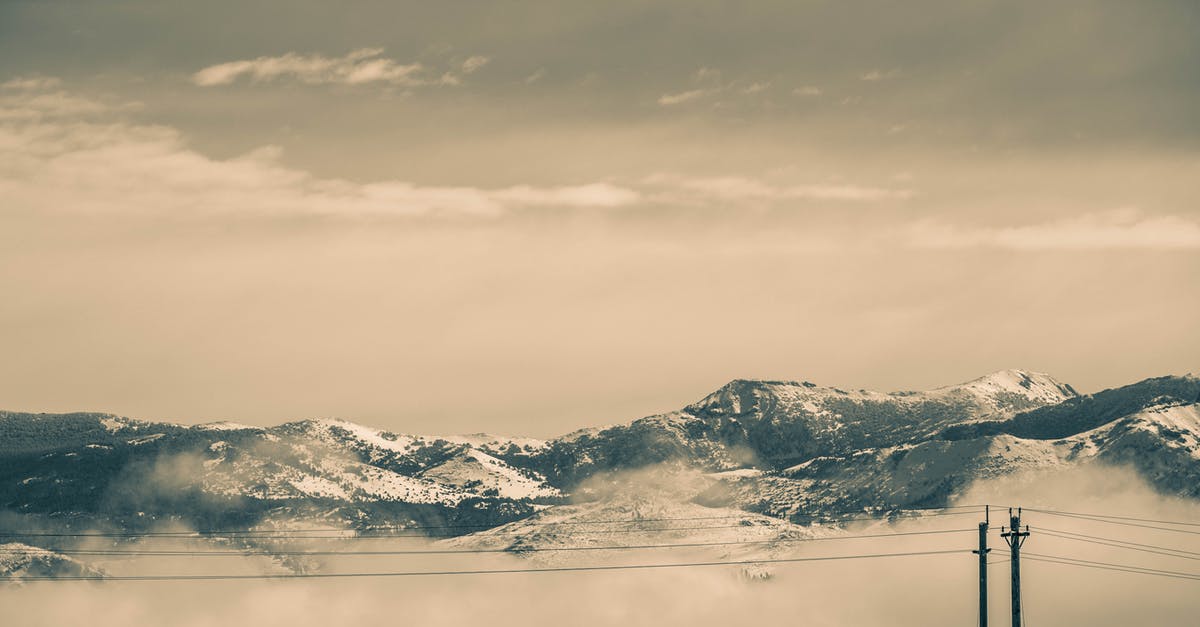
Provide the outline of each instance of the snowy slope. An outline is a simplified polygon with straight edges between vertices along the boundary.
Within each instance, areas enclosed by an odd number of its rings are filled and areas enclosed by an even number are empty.
[[[312,498],[340,500],[354,503],[383,501],[454,506],[472,497],[491,496],[519,499],[558,496],[558,492],[532,471],[522,471],[465,444],[453,444],[436,439],[397,435],[341,420],[315,420],[247,433],[236,443],[224,440],[211,444],[205,453],[204,490],[218,494],[277,500]]]
[[[845,535],[845,530],[827,527],[803,527],[778,519],[729,508],[707,507],[673,498],[625,498],[617,496],[594,502],[555,506],[524,519],[472,534],[438,542],[446,548],[503,550],[522,556],[536,563],[549,565],[579,561],[579,547],[594,547],[585,552],[591,561],[616,562],[660,557],[653,548],[615,550],[610,547],[643,547],[665,544],[709,545],[689,547],[689,558],[718,559],[761,559],[794,552],[804,539]]]
[[[104,572],[76,559],[45,549],[17,542],[0,544],[0,580],[12,580],[19,581],[27,577],[99,576],[103,576]]]
[[[965,383],[936,389],[929,392],[930,396],[943,395],[966,394],[991,404],[998,411],[1027,408],[1058,403],[1078,395],[1072,387],[1056,380],[1048,374],[1013,369],[996,372]]]
[[[421,472],[420,477],[440,484],[513,499],[529,499],[562,496],[559,490],[547,484],[545,478],[533,471],[517,469],[503,461],[474,448],[468,448],[446,461]]]
[[[562,475],[569,479],[579,474],[625,464],[629,458],[659,462],[668,457],[681,457],[700,462],[713,470],[729,470],[741,463],[779,470],[818,456],[846,454],[856,450],[921,442],[956,424],[1008,418],[1020,411],[1056,403],[1075,396],[1072,389],[1046,375],[1015,370],[997,372],[967,383],[924,392],[882,392],[825,387],[809,382],[785,381],[735,380],[681,411],[645,418],[626,425],[599,431],[581,431],[550,443],[552,448],[569,450],[568,465],[546,470],[549,476]],[[632,446],[648,454],[621,454]]]

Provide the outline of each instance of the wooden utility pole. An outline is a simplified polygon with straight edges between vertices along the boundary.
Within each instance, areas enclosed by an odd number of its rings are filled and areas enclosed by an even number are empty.
[[[979,617],[978,621],[979,627],[988,627],[988,594],[987,571],[987,556],[991,549],[987,547],[987,536],[990,520],[990,511],[986,509],[985,522],[979,522],[979,549],[972,552],[979,555]]]
[[[1011,582],[1012,627],[1022,627],[1021,614],[1020,567],[1020,550],[1026,538],[1030,535],[1028,528],[1022,533],[1020,524],[1021,508],[1017,509],[1015,515],[1010,507],[1010,526],[1008,531],[1001,534],[1010,548]]]

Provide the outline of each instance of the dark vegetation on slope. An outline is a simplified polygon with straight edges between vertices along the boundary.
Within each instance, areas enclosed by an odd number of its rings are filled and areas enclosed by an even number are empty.
[[[195,529],[247,528],[268,519],[319,518],[369,525],[383,521],[400,526],[446,526],[440,531],[456,535],[520,519],[536,511],[532,503],[485,496],[468,498],[454,505],[376,501],[360,503],[310,497],[285,499],[219,495],[201,489],[202,457],[215,438],[247,446],[233,453],[280,461],[295,455],[286,443],[261,443],[253,430],[207,431],[154,422],[107,429],[102,421],[113,417],[106,414],[82,413],[59,415],[0,412],[0,513],[5,511],[33,517],[43,529],[71,529],[77,520],[89,528],[97,526],[130,531],[147,530],[170,520]],[[377,465],[411,473],[417,469],[413,460],[381,459]]]

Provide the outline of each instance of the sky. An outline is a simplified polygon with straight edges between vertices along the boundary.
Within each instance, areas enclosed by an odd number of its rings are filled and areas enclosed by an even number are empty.
[[[0,0],[0,407],[14,411],[98,411],[187,423],[227,420],[256,424],[331,415],[405,433],[495,432],[543,437],[677,409],[735,378],[797,379],[846,388],[928,389],[1011,367],[1047,372],[1087,393],[1153,376],[1200,371],[1200,122],[1200,8],[1188,1],[934,2],[580,2],[42,1]]]

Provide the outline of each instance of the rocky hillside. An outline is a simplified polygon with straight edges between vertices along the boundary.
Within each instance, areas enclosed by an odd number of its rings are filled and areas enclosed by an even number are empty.
[[[736,380],[684,409],[609,428],[585,430],[547,441],[486,435],[437,437],[394,434],[339,420],[308,420],[264,428],[224,423],[190,426],[140,421],[103,414],[0,414],[0,515],[8,528],[137,530],[172,523],[205,529],[270,525],[297,520],[360,528],[447,525],[457,535],[563,511],[569,500],[594,502],[595,477],[661,464],[699,469],[709,483],[693,492],[687,507],[726,508],[800,522],[832,512],[932,507],[945,504],[974,480],[1017,471],[1101,462],[1131,465],[1165,493],[1200,498],[1200,380],[1193,376],[1156,378],[1086,396],[1044,374],[1012,370],[929,391],[885,393],[824,387],[808,382]],[[36,543],[36,538],[9,536],[9,540]]]
[[[931,439],[947,427],[1008,419],[1021,411],[1048,406],[1078,397],[1072,388],[1043,374],[1008,369],[966,383],[924,392],[879,392],[822,387],[809,382],[736,380],[680,411],[642,419],[625,426],[579,432],[553,441],[535,461],[546,475],[567,486],[600,470],[612,470],[683,458],[715,470],[746,466],[777,471],[819,456],[840,455],[867,448],[915,443]]]

